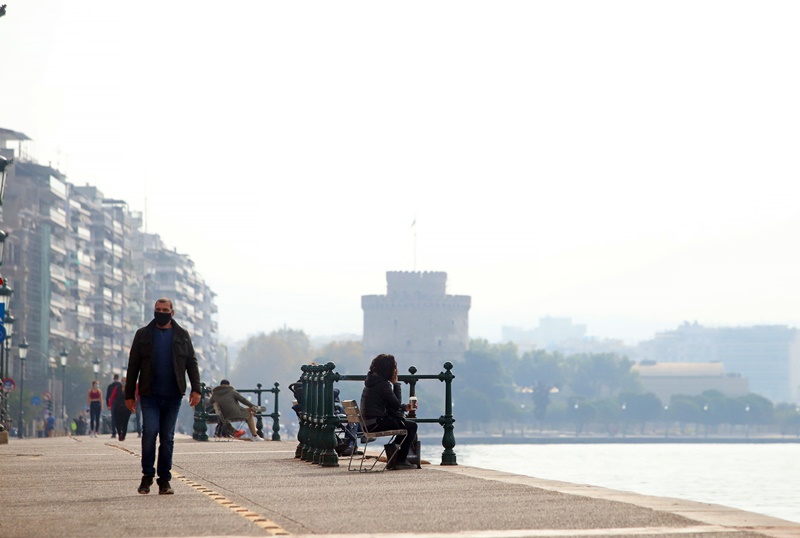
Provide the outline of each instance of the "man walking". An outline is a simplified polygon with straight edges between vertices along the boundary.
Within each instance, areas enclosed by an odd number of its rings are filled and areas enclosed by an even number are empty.
[[[116,437],[117,430],[116,425],[116,420],[114,414],[114,410],[113,403],[115,396],[120,394],[123,390],[122,385],[119,380],[119,375],[114,373],[112,382],[107,386],[106,399],[107,408],[110,412],[111,416],[111,436],[112,438]]]
[[[186,375],[188,374],[191,390],[189,402],[192,407],[198,404],[201,396],[200,377],[197,361],[189,333],[175,322],[172,301],[166,297],[155,301],[154,318],[148,325],[137,330],[130,350],[125,391],[126,407],[134,413],[136,409],[136,394],[137,382],[143,422],[142,443],[142,479],[137,491],[142,494],[148,494],[154,478],[158,474],[159,494],[173,494],[174,490],[170,486],[175,427],[183,396],[186,390]],[[159,438],[157,464],[156,459],[156,437]]]

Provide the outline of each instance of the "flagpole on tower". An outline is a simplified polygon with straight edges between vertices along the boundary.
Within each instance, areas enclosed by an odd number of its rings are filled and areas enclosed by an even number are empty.
[[[416,221],[416,216],[415,216],[411,226],[413,233],[413,271],[416,272],[417,248],[417,244]]]

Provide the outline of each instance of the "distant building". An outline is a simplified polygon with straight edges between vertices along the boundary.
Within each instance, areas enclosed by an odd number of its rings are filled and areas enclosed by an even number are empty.
[[[633,366],[633,371],[638,372],[644,391],[654,393],[664,404],[668,403],[673,395],[683,395],[694,396],[699,395],[708,390],[716,390],[730,397],[736,397],[745,395],[749,392],[747,380],[735,374],[726,374],[722,363],[716,362],[691,363],[681,362],[674,362],[658,363],[654,361],[644,361]]]
[[[363,347],[367,359],[382,353],[392,353],[403,366],[402,373],[411,365],[416,366],[421,373],[439,372],[444,362],[461,361],[469,343],[468,314],[472,299],[468,296],[446,294],[447,273],[443,272],[387,272],[387,295],[362,295],[362,307],[364,314]]]
[[[515,327],[502,326],[502,338],[504,342],[513,342],[522,353],[535,349],[541,349],[552,351],[560,345],[569,342],[573,345],[586,337],[587,329],[586,325],[580,324],[573,324],[571,318],[542,317],[539,321],[539,327],[528,330]]]
[[[779,325],[763,326],[713,328],[705,327],[696,323],[685,323],[673,331],[659,333],[651,340],[641,343],[638,348],[639,359],[660,362],[720,362],[728,372],[739,374],[747,379],[751,391],[767,398],[776,403],[785,402],[800,403],[800,330]]]
[[[195,268],[195,264],[189,256],[167,248],[157,234],[141,234],[143,242],[142,259],[142,273],[144,276],[144,294],[147,319],[152,318],[151,308],[159,298],[169,297],[173,302],[177,322],[190,333],[201,370],[202,381],[206,382],[219,381],[224,378],[225,364],[224,359],[218,357],[219,345],[218,341],[217,308],[214,299],[216,295]]]

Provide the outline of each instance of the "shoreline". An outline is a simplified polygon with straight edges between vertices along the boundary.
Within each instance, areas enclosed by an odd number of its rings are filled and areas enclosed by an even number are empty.
[[[582,436],[578,437],[565,435],[561,436],[513,436],[491,435],[456,435],[456,446],[468,444],[476,445],[481,444],[800,444],[800,438],[766,437],[673,437],[637,436],[613,437],[607,436],[599,437]],[[442,438],[434,435],[420,435],[420,439],[431,440]]]

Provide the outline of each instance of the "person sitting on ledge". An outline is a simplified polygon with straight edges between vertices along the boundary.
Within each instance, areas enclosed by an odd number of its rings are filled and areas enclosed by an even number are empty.
[[[257,411],[257,406],[245,398],[232,387],[227,379],[223,379],[218,386],[212,390],[212,395],[209,400],[209,403],[218,405],[225,420],[230,421],[243,420],[247,421],[252,437],[252,441],[265,441],[257,433],[254,416]],[[246,408],[241,407],[238,403],[242,403]]]
[[[402,403],[401,386],[398,380],[398,373],[397,364],[394,356],[389,354],[381,354],[373,359],[368,372],[361,398],[360,409],[366,425],[369,432],[376,432],[399,429],[407,429],[407,435],[403,437],[396,462],[390,469],[416,469],[417,467],[406,460],[417,433],[417,423],[404,420],[404,412],[408,410],[408,406]]]

